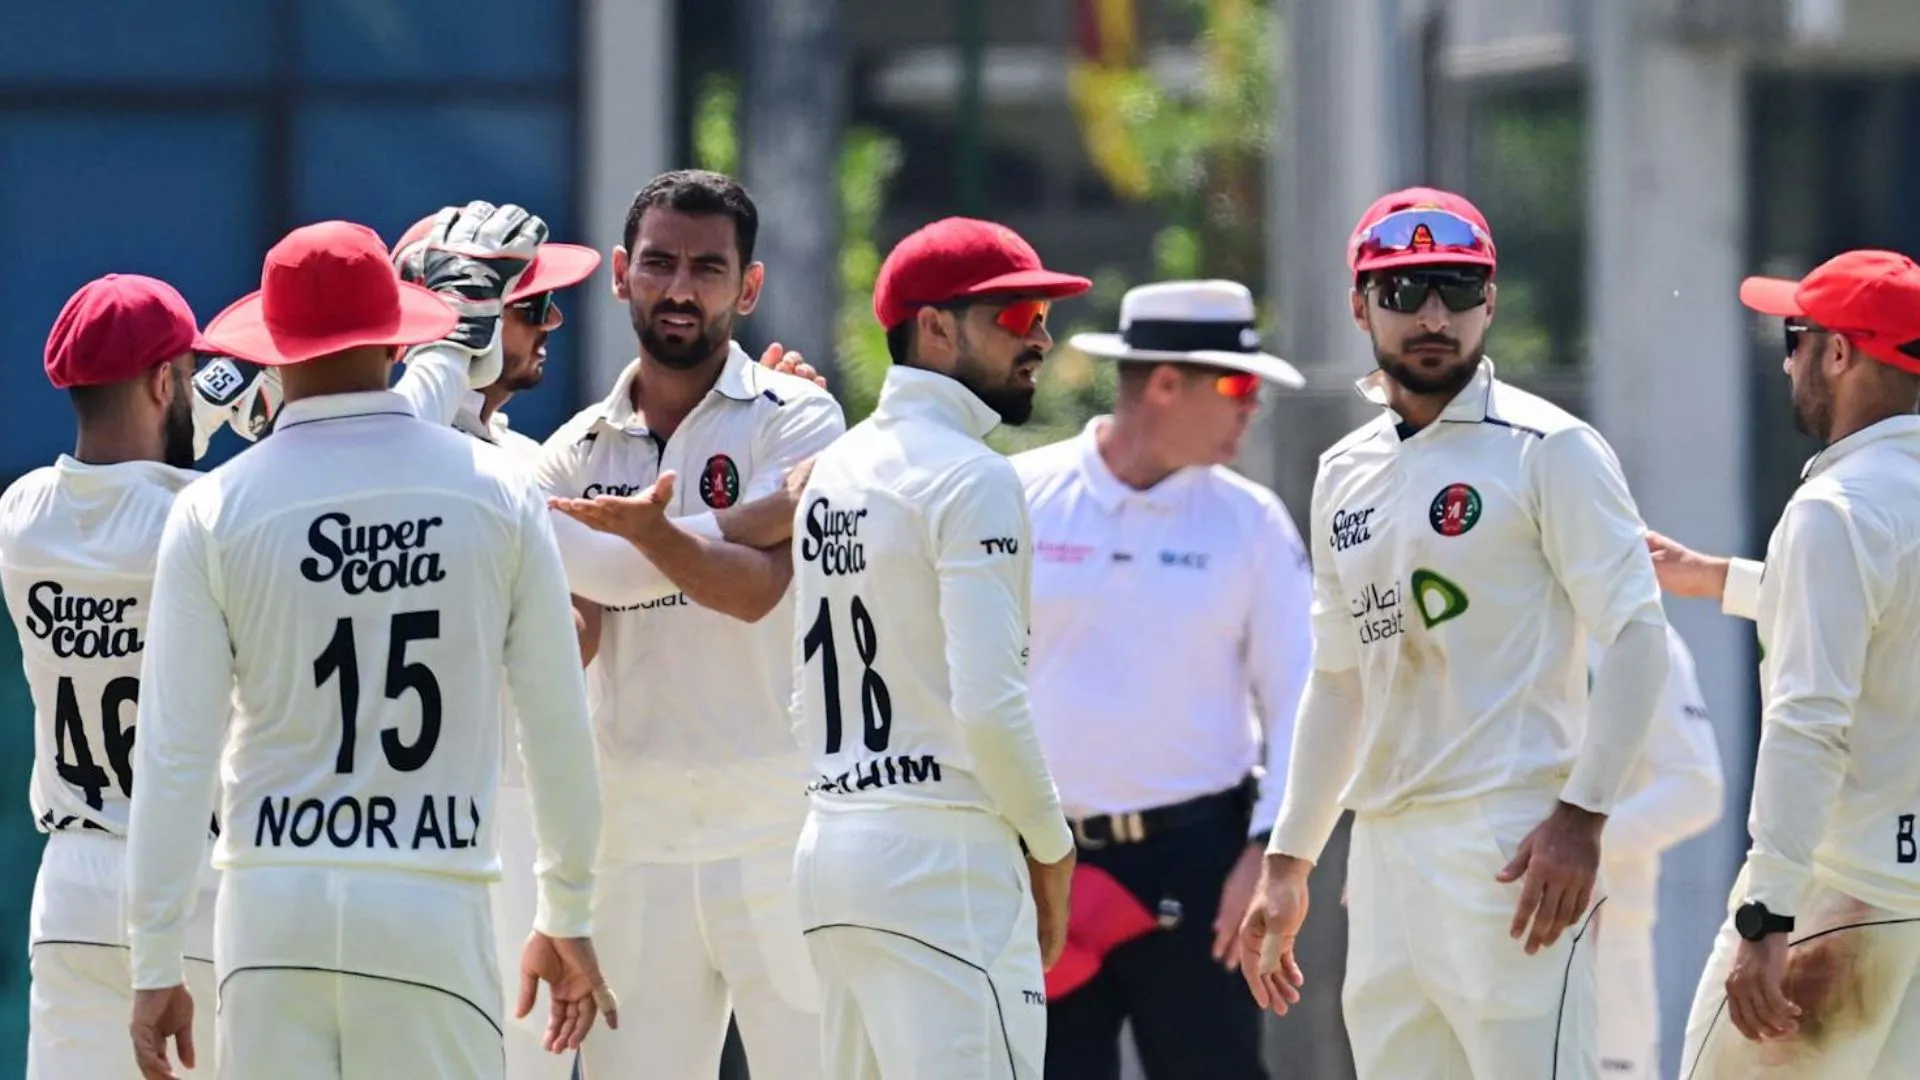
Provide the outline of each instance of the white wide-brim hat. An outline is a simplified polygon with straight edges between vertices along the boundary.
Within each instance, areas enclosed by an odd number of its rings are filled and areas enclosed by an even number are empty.
[[[1260,349],[1253,296],[1243,284],[1223,280],[1161,282],[1131,288],[1122,298],[1119,333],[1081,333],[1071,337],[1068,345],[1088,355],[1116,360],[1200,364],[1246,372],[1291,390],[1305,386],[1305,379],[1293,365]]]

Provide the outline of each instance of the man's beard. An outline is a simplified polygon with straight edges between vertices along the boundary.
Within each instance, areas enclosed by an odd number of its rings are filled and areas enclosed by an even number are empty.
[[[714,355],[723,344],[731,339],[731,316],[724,314],[710,323],[704,319],[704,313],[694,305],[681,305],[661,302],[650,311],[636,316],[635,325],[643,353],[666,367],[676,370],[688,370],[697,367]],[[652,325],[658,316],[669,313],[687,315],[700,322],[701,331],[689,340],[679,343],[666,341],[655,332]]]
[[[163,455],[165,464],[177,468],[191,468],[196,464],[194,423],[190,395],[193,391],[188,381],[183,377],[176,380],[176,392],[165,418],[163,432]]]
[[[1462,349],[1458,340],[1441,335],[1423,335],[1403,342],[1402,352],[1423,345],[1438,345],[1453,349],[1467,361],[1437,373],[1430,374],[1422,370],[1414,362],[1384,351],[1376,340],[1375,347],[1376,361],[1380,369],[1409,392],[1423,396],[1453,396],[1471,382],[1484,356],[1484,338],[1471,350]]]
[[[1826,444],[1832,423],[1832,395],[1830,386],[1816,361],[1809,366],[1803,385],[1795,390],[1792,401],[1795,428],[1801,434],[1813,437]]]
[[[964,357],[955,372],[954,378],[964,386],[998,415],[1005,424],[1016,427],[1024,424],[1031,418],[1036,390],[1011,381],[1015,378],[1011,369],[1004,380],[989,383],[982,371],[982,365]],[[1027,350],[1014,363],[1014,369],[1027,363],[1040,364],[1045,357],[1036,350]]]
[[[543,379],[544,369],[538,360],[538,351],[546,342],[547,336],[543,333],[530,344],[525,356],[509,357],[496,384],[500,389],[513,393],[531,390],[538,386]]]

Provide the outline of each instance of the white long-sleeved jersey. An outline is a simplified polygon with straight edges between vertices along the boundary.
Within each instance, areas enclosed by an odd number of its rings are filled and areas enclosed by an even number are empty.
[[[791,593],[755,624],[692,604],[624,539],[594,532],[572,521],[556,524],[572,589],[606,607],[597,666],[601,669],[594,721],[607,797],[606,849],[609,857],[639,861],[688,862],[730,858],[773,842],[791,842],[805,816],[806,761],[789,730]],[[582,411],[546,441],[540,468],[541,484],[551,496],[639,493],[670,469],[680,477],[669,512],[680,526],[715,540],[721,537],[713,512],[774,493],[790,470],[844,432],[844,416],[832,397],[810,381],[762,368],[735,344],[713,388],[663,441],[634,410],[630,391],[640,363],[631,363],[605,399]],[[629,596],[610,595],[602,588],[623,575]],[[612,561],[586,554],[596,548]]]
[[[818,456],[795,516],[794,712],[798,733],[819,774],[812,787],[817,805],[955,805],[1000,814],[1017,830],[1035,859],[1053,863],[1073,845],[1029,711],[1026,674],[1031,551],[1029,520],[1021,483],[1012,464],[981,441],[999,416],[957,381],[928,371],[897,367],[889,372],[874,414]]]
[[[136,988],[177,984],[181,935],[198,853],[177,840],[212,810],[218,765],[223,792],[218,868],[279,865],[359,866],[488,880],[499,874],[490,824],[502,742],[499,671],[504,667],[524,727],[522,754],[533,795],[541,858],[539,929],[559,937],[587,934],[599,813],[597,776],[567,592],[544,501],[525,472],[497,449],[418,418],[401,395],[379,392],[302,399],[284,407],[273,437],[191,485],[176,499],[161,542],[142,680],[144,695],[129,838],[129,913]]]
[[[1832,444],[1809,463],[1769,542],[1756,605],[1762,646],[1763,727],[1749,824],[1747,896],[1779,914],[1794,915],[1804,888],[1811,878],[1867,903],[1906,915],[1920,915],[1920,672],[1913,658],[1920,653],[1920,417],[1900,416],[1881,421]],[[1741,607],[1729,594],[1728,609]]]

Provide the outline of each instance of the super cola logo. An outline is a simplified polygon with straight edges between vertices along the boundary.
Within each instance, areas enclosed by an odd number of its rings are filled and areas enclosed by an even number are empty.
[[[349,596],[367,592],[384,593],[397,589],[427,585],[446,579],[440,555],[428,547],[431,531],[444,522],[438,517],[356,524],[347,513],[334,511],[318,516],[309,526],[307,540],[313,555],[300,561],[301,576],[317,584],[336,580]]]
[[[128,613],[139,604],[133,597],[100,597],[68,592],[60,582],[47,580],[35,583],[28,591],[26,627],[35,637],[48,643],[55,655],[64,658],[102,659],[123,657],[142,652],[144,644],[139,629],[128,624]]]

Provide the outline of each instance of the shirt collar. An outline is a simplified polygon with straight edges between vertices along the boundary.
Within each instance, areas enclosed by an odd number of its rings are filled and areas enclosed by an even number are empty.
[[[874,414],[890,417],[919,416],[964,432],[976,439],[981,439],[1002,422],[1000,416],[977,396],[956,380],[944,375],[923,369],[894,365],[887,373]]]
[[[1808,461],[1802,471],[1801,478],[1807,480],[1833,467],[1840,461],[1866,447],[1893,438],[1908,437],[1920,434],[1920,416],[1900,415],[1885,419],[1853,433],[1825,448]]]
[[[729,342],[729,354],[711,391],[738,402],[751,402],[759,393],[756,371],[758,365],[737,342]],[[631,387],[641,364],[637,357],[625,368],[600,406],[601,420],[609,426],[618,430],[645,430],[647,426],[632,406]]]
[[[123,478],[142,476],[176,491],[205,473],[195,469],[179,468],[157,461],[143,460],[127,461],[108,464],[94,464],[83,462],[66,453],[58,454],[54,464],[56,471],[71,481],[84,484],[103,483],[117,483]]]
[[[1149,489],[1142,490],[1131,487],[1114,475],[1099,449],[1098,432],[1113,420],[1111,416],[1103,415],[1091,419],[1077,438],[1080,472],[1089,494],[1104,511],[1112,513],[1130,500],[1137,501],[1159,510],[1174,509],[1196,479],[1204,476],[1207,470],[1199,467],[1183,468],[1166,477]]]
[[[1441,422],[1470,423],[1482,423],[1490,416],[1492,387],[1495,381],[1495,368],[1491,359],[1483,358],[1469,383],[1459,391],[1438,416]],[[1386,373],[1377,370],[1356,381],[1356,391],[1366,400],[1384,409],[1398,421],[1404,421],[1389,405],[1385,385]]]
[[[406,398],[392,391],[382,390],[320,395],[287,402],[280,410],[274,423],[274,431],[279,432],[305,423],[342,418],[378,415],[394,415],[415,419],[415,413]]]

